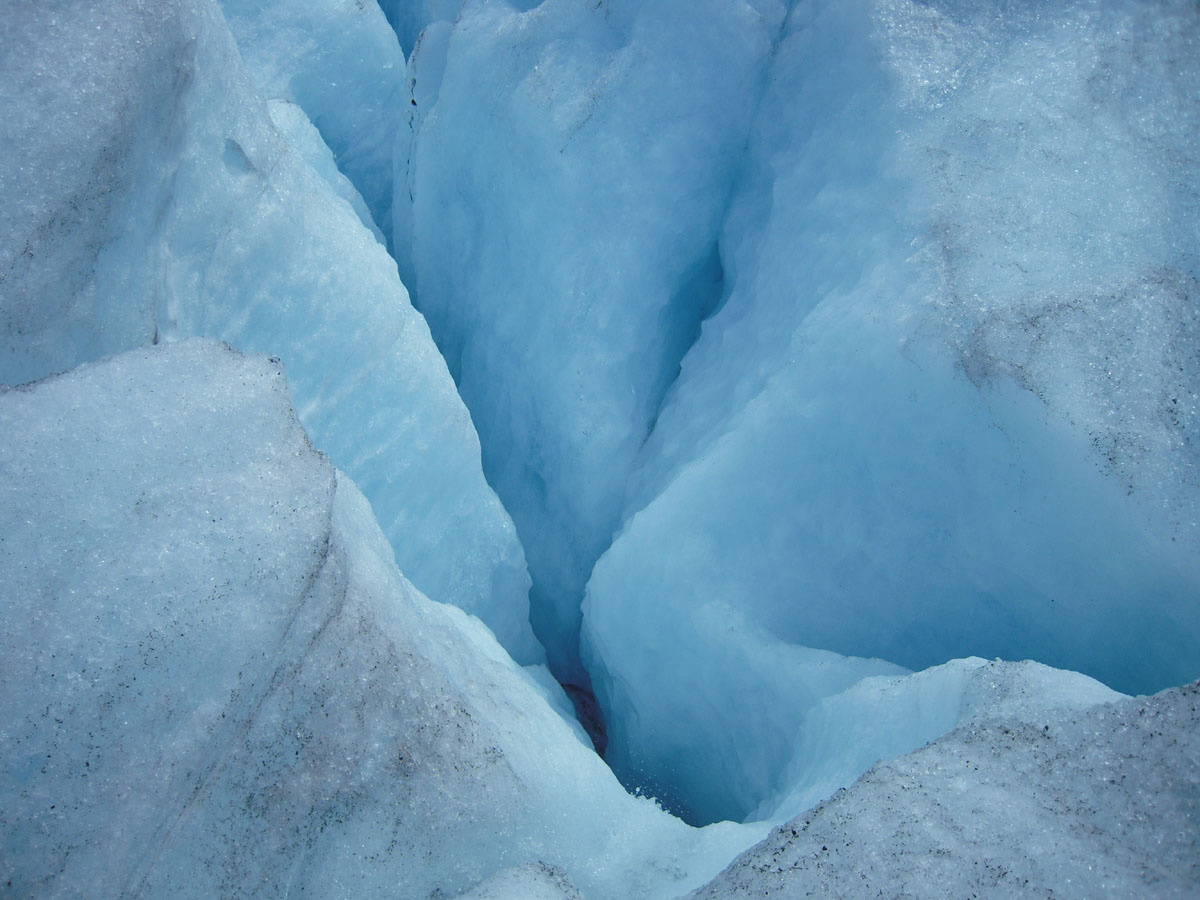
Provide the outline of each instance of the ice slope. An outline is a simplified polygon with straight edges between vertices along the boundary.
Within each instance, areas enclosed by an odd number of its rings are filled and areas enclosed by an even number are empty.
[[[422,318],[412,308],[391,259],[360,221],[303,123],[281,123],[294,147],[280,136],[245,72],[222,16],[212,2],[16,2],[0,18],[0,104],[6,123],[0,134],[0,382],[22,383],[122,349],[199,334],[222,338],[242,348],[278,355],[288,367],[302,419],[318,445],[355,479],[370,499],[408,577],[425,592],[481,616],[522,663],[544,659],[527,623],[528,576],[514,526],[483,478],[476,434]]]
[[[1086,673],[1124,692],[1150,691],[1195,678],[1200,669],[1200,361],[1199,264],[1200,11],[1191,3],[1102,2],[1037,5],[853,0],[795,6],[776,52],[719,243],[727,296],[683,362],[631,482],[622,530],[592,572],[585,603],[584,653],[612,735],[610,759],[628,783],[653,785],[704,819],[745,816],[760,804],[809,707],[844,684],[828,674],[862,657],[919,669],[968,654],[1038,661]]]
[[[391,241],[393,152],[397,131],[403,120],[405,60],[395,34],[373,0],[222,0],[220,5],[259,92],[265,99],[286,99],[300,105],[332,150],[338,165],[366,200],[374,222]]]
[[[970,720],[1002,719],[1010,724],[1059,717],[1123,698],[1118,693],[1085,676],[1027,661],[1018,663],[967,658],[908,675],[866,678],[841,693],[822,699],[807,713],[791,747],[791,759],[778,781],[779,789],[754,812],[750,818],[784,822],[849,786],[875,764],[910,753]]]
[[[722,287],[716,239],[783,6],[773,0],[702,2],[694,0],[514,3],[494,0],[464,5],[455,20],[429,27],[410,59],[414,136],[397,180],[395,242],[402,273],[414,272],[414,293],[478,426],[487,476],[513,516],[530,561],[532,621],[560,678],[578,679],[579,599],[592,564],[619,523],[625,481],[683,355]]]
[[[918,752],[876,768],[848,790],[776,830],[703,889],[688,896],[694,900],[735,900],[752,897],[1101,897],[1194,898],[1200,877],[1200,684],[1193,684],[1152,696],[1103,705],[1069,716],[1015,721],[1002,717],[965,726]]]
[[[369,230],[381,244],[385,243],[384,236],[375,224],[370,211],[356,188],[338,168],[336,159],[318,131],[300,107],[291,101],[277,98],[266,102],[271,122],[280,135],[333,190],[335,194],[347,201],[351,206],[359,220]]]
[[[293,411],[281,365],[264,357],[247,357],[205,340],[136,350],[0,395],[0,730],[0,882],[11,896],[452,898],[491,878],[488,897],[514,879],[577,887],[586,898],[674,897],[703,883],[766,830],[725,827],[696,831],[626,793],[592,751],[581,743],[476,619],[426,599],[402,577],[362,495],[308,441]]]

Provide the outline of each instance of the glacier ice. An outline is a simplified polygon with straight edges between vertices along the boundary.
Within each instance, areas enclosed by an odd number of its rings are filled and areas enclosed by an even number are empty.
[[[598,757],[579,741],[482,625],[456,608],[428,601],[402,577],[361,493],[309,444],[291,406],[280,364],[194,339],[137,350],[0,395],[0,565],[5,587],[0,594],[0,717],[6,737],[0,747],[0,881],[13,896],[456,896],[492,877],[489,896],[514,877],[570,886],[597,898],[672,897],[703,883],[766,830],[723,825],[697,832],[623,789]]]
[[[1090,3],[1002,9],[949,2],[859,1],[796,5],[778,44],[720,239],[726,295],[683,362],[630,483],[622,529],[593,570],[584,606],[584,653],[613,737],[611,760],[628,783],[654,785],[703,820],[747,815],[760,804],[809,707],[842,687],[828,677],[827,652],[921,669],[963,655],[1035,660],[1088,674],[1122,691],[1141,692],[1181,683],[1200,670],[1200,499],[1197,233],[1200,160],[1196,153],[1199,14],[1193,4]]]
[[[938,0],[591,0],[114,0],[11,0],[0,24],[0,368],[0,410],[0,883],[45,896],[267,894],[491,898],[672,897],[695,887],[779,822],[812,808],[708,886],[703,896],[806,890],[932,893],[1093,887],[1184,896],[1196,887],[1195,706],[1187,691],[1112,707],[1113,690],[1146,691],[1195,678],[1200,668],[1199,418],[1200,12],[1191,0],[1083,0],[1029,5]],[[698,822],[744,817],[753,824],[693,829],[620,789],[589,745],[527,622],[528,571],[513,521],[482,478],[486,466],[529,546],[536,625],[585,722],[591,681],[608,719],[608,759],[627,785]],[[308,444],[287,399],[286,364],[302,424],[371,500]],[[247,358],[194,336],[202,333],[280,359]],[[1087,873],[1065,857],[1104,860]]]
[[[390,240],[392,195],[393,149],[402,120],[405,62],[398,40],[375,1],[350,3],[326,0],[218,0],[260,94],[267,99],[285,99],[299,104],[333,152],[339,168],[363,195],[375,223]]]
[[[280,135],[329,186],[333,192],[350,204],[360,222],[383,244],[385,240],[364,200],[353,184],[339,169],[336,159],[318,131],[301,108],[290,100],[276,98],[267,101],[267,110],[272,124]]]
[[[1200,763],[1200,682],[1152,696],[1101,705],[1063,717],[997,718],[969,724],[913,754],[874,769],[857,784],[776,830],[688,900],[731,900],[767,896],[846,897],[872,895],[895,897],[972,896],[1002,897],[1075,896],[1177,898],[1194,897],[1200,878],[1196,849],[1197,768]]]
[[[323,151],[294,109],[270,105],[287,139],[282,139],[246,73],[222,15],[212,2],[87,4],[20,0],[7,8],[0,25],[0,100],[7,118],[0,140],[0,382],[19,384],[125,348],[199,334],[227,340],[242,349],[276,354],[287,364],[301,417],[317,444],[353,477],[370,499],[409,579],[430,595],[483,617],[520,662],[545,661],[527,622],[528,573],[513,524],[483,477],[476,434],[422,318],[413,310],[390,257],[358,219],[351,196],[321,159]]]
[[[716,239],[742,143],[783,6],[775,2],[668,0],[651,4],[549,0],[540,4],[494,2],[465,4],[454,23],[431,26],[410,58],[414,135],[397,179],[395,240],[397,258],[480,431],[485,471],[518,526],[532,574],[531,617],[558,677],[578,681],[579,604],[589,571],[619,522],[625,480],[699,321],[721,292]],[[432,97],[424,81],[427,70],[437,87]]]

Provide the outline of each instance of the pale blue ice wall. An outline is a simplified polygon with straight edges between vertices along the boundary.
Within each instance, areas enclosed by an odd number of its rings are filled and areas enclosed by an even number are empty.
[[[414,291],[482,437],[485,470],[517,524],[532,567],[532,620],[560,677],[578,681],[579,600],[591,567],[620,521],[626,479],[696,328],[721,291],[716,241],[768,57],[782,17],[782,6],[769,0],[725,2],[587,3],[550,0],[539,5],[492,2],[466,4],[453,22],[430,27],[410,60],[413,136],[397,182],[395,240],[403,274],[410,258]]]
[[[1200,674],[1200,267],[1200,94],[1200,12],[1193,3],[1098,3],[1022,6],[859,0],[797,5],[777,54],[720,245],[729,296],[686,358],[632,482],[624,527],[591,576],[585,608],[585,653],[613,735],[612,763],[630,780],[646,779],[703,817],[744,815],[754,804],[754,778],[767,779],[791,748],[797,724],[829,678],[828,661],[805,656],[808,646],[920,668],[963,654],[1037,660],[1090,674],[1123,691],[1140,692],[1180,683]]]
[[[350,3],[339,0],[220,0],[220,5],[260,95],[266,99],[288,99],[300,105],[333,152],[339,166],[365,199],[374,221],[391,244],[393,150],[407,92],[404,85],[405,61],[401,47],[374,0]]]

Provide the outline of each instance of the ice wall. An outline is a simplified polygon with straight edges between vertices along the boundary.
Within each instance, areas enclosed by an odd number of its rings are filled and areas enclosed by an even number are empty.
[[[399,44],[375,0],[351,3],[331,0],[220,0],[220,5],[260,95],[267,99],[286,99],[300,105],[332,150],[339,166],[365,198],[374,222],[391,242],[393,149],[403,115],[405,60]]]
[[[395,240],[402,273],[410,257],[417,299],[480,431],[486,473],[517,522],[533,575],[532,620],[561,678],[578,679],[579,603],[588,572],[619,523],[625,480],[699,322],[720,296],[722,274],[715,243],[763,73],[783,11],[777,2],[548,2],[542,4],[491,2],[466,5],[455,22],[429,27],[410,61],[414,138],[397,185]]]
[[[1142,692],[1189,680],[1200,671],[1200,504],[1198,258],[1200,14],[1193,3],[1041,3],[1037,9],[891,0],[798,4],[776,53],[719,244],[727,296],[684,361],[629,487],[625,525],[592,574],[585,606],[585,654],[612,736],[610,759],[625,778],[673,795],[701,819],[746,815],[790,748],[806,710],[865,657],[918,669],[966,654],[1038,661],[1087,673],[1122,691]]]
[[[624,791],[595,754],[581,743],[477,619],[426,599],[402,577],[361,493],[309,444],[289,402],[289,390],[278,361],[241,355],[207,340],[141,349],[0,395],[0,685],[0,832],[0,881],[7,895],[49,897],[455,897],[487,879],[496,890],[524,871],[526,882],[577,886],[588,898],[674,897],[701,884],[766,830],[724,827],[695,831]]]
[[[528,576],[514,526],[483,478],[477,436],[423,319],[412,309],[393,262],[353,211],[353,196],[326,166],[318,173],[305,160],[320,161],[322,150],[292,111],[272,106],[295,147],[280,137],[243,66],[219,10],[211,3],[16,1],[0,16],[0,103],[6,122],[0,139],[0,382],[19,384],[125,348],[200,334],[280,357],[288,368],[302,419],[318,445],[358,481],[377,513],[407,576],[425,592],[481,616],[522,663],[544,659],[527,623]]]

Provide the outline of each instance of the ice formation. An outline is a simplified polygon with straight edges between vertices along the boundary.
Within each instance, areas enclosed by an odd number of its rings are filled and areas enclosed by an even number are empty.
[[[369,497],[406,573],[426,594],[461,606],[486,620],[517,659],[528,664],[545,659],[527,624],[528,574],[512,522],[483,478],[475,431],[423,320],[412,308],[390,257],[361,223],[333,174],[308,165],[323,155],[294,110],[270,107],[298,148],[282,139],[248,78],[220,11],[209,1],[88,4],[18,0],[0,20],[0,99],[6,111],[0,171],[0,382],[19,384],[125,348],[199,334],[281,357],[288,369],[302,419],[318,445],[352,476]]]
[[[479,428],[485,470],[515,521],[530,562],[532,621],[560,678],[581,678],[577,656],[580,599],[590,568],[619,523],[625,481],[683,355],[722,287],[715,243],[758,87],[782,11],[774,2],[670,0],[648,3],[550,1],[539,4],[466,4],[451,29],[445,22],[425,33],[410,61],[414,128],[405,172],[397,178],[396,256]]]
[[[831,898],[858,896],[919,897],[947,896],[1014,897],[1047,896],[1177,898],[1195,897],[1200,871],[1196,825],[1200,762],[1200,682],[1149,697],[1102,705],[1061,720],[1032,717],[1019,723],[1000,718],[968,725],[916,753],[873,770],[852,788],[779,828],[688,900],[737,900],[767,896]]]
[[[1087,673],[1124,692],[1153,691],[1194,677],[1200,666],[1200,391],[1198,253],[1200,16],[1194,4],[1092,3],[997,10],[970,4],[860,0],[797,5],[781,36],[720,241],[727,295],[686,357],[633,479],[623,529],[593,571],[585,605],[585,648],[621,775],[673,797],[699,820],[744,816],[759,804],[810,705],[876,664],[835,659],[828,651],[921,669],[966,654],[1038,661]]]
[[[339,166],[365,199],[374,222],[389,237],[391,232],[393,149],[403,118],[405,60],[395,34],[388,28],[377,3],[319,0],[220,0],[220,6],[261,95],[267,99],[290,99],[302,108],[333,152]]]
[[[1196,686],[1133,701],[1118,696],[1190,682],[1200,672],[1200,11],[1193,0],[1083,0],[1030,5],[939,0],[242,0],[10,0],[0,26],[0,746],[0,895],[173,897],[235,895],[560,900],[826,894],[1068,893],[1188,896],[1199,886]],[[568,686],[612,770],[593,753],[559,681]],[[728,861],[788,820],[706,887]]]
[[[9,897],[454,896],[507,868],[554,874],[594,898],[672,897],[703,883],[763,832],[723,825],[697,833],[644,799],[632,798],[545,701],[484,627],[455,608],[428,601],[402,577],[361,493],[309,444],[290,404],[288,386],[278,362],[194,340],[139,350],[0,395],[0,570],[5,577],[0,633],[0,714],[5,736],[0,749],[0,883]]]

